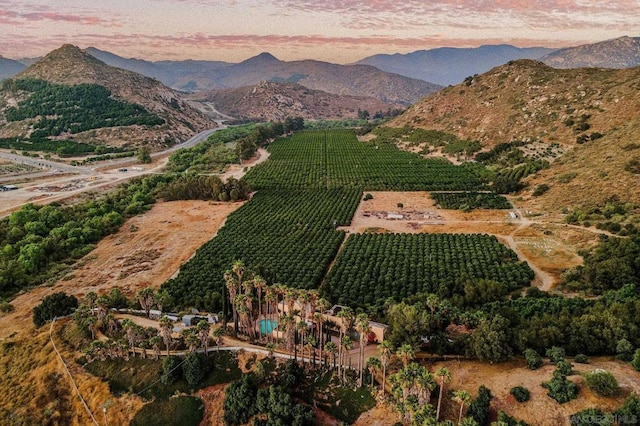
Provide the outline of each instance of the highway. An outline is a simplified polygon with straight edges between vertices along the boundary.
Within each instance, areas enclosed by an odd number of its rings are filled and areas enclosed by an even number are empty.
[[[94,167],[76,166],[10,153],[0,152],[0,158],[19,164],[27,164],[44,169],[34,173],[16,176],[8,176],[0,177],[0,183],[10,184],[27,179],[34,179],[26,184],[18,184],[18,190],[0,192],[0,218],[8,215],[25,204],[30,203],[42,204],[65,199],[83,192],[97,190],[106,186],[112,186],[135,177],[146,174],[160,172],[165,165],[170,154],[180,149],[191,147],[203,141],[214,132],[226,128],[225,124],[218,127],[200,132],[188,140],[163,151],[151,154],[153,162],[149,164],[138,164],[137,159],[133,158],[110,160]],[[130,164],[136,167],[127,167],[126,171],[119,170]]]
[[[33,178],[39,178],[58,173],[89,175],[103,169],[109,169],[120,166],[137,163],[137,158],[126,158],[109,160],[93,167],[79,166],[75,166],[64,163],[10,153],[0,151],[0,158],[5,159],[18,164],[24,164],[49,170],[32,173],[19,176],[18,179]],[[152,153],[151,155],[152,159],[162,158],[169,155],[182,148],[190,148],[203,141],[214,132],[227,127],[226,125],[220,125],[219,127],[202,131],[186,141],[160,152]],[[8,176],[0,178],[0,182],[5,181],[9,181],[12,177]]]

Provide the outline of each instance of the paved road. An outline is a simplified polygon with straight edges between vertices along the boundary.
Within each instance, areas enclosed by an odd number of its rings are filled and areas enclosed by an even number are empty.
[[[112,168],[128,164],[133,164],[138,162],[136,158],[125,158],[105,161],[101,164],[92,167],[80,166],[75,166],[64,163],[10,153],[4,152],[0,152],[0,157],[18,164],[25,164],[49,170],[26,175],[20,175],[19,180],[28,177],[33,178],[46,176],[50,174],[61,173],[75,173],[87,175],[94,173],[97,170],[108,168]],[[188,140],[163,151],[150,154],[152,158],[162,158],[169,155],[182,148],[189,148],[203,141],[213,133],[227,127],[226,125],[220,125],[219,127],[203,131],[197,134]]]
[[[74,166],[63,163],[25,156],[17,154],[8,153],[4,152],[0,152],[0,158],[3,158],[18,164],[25,164],[44,169],[45,168],[50,169],[49,173],[62,172],[69,172],[73,173],[90,174],[92,169],[86,167]]]
[[[19,185],[19,190],[0,192],[0,218],[8,215],[26,203],[47,203],[64,199],[82,192],[99,189],[100,187],[113,185],[141,175],[158,172],[163,168],[170,154],[182,148],[189,148],[201,142],[214,132],[227,127],[221,124],[219,127],[201,132],[188,140],[164,151],[152,154],[153,164],[143,165],[138,165],[134,168],[128,168],[126,172],[117,171],[124,166],[138,162],[132,158],[113,160],[92,168],[68,165],[51,161],[1,152],[0,158],[5,158],[17,163],[23,163],[33,165],[37,167],[49,168],[49,171],[43,171],[28,175],[13,177],[13,181],[37,176],[41,180]],[[63,190],[49,190],[53,187],[68,187]],[[11,179],[3,178],[4,183],[12,183]]]

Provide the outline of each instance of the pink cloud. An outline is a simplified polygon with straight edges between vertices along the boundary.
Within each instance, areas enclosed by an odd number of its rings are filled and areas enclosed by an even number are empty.
[[[19,15],[19,17],[27,21],[57,21],[77,23],[84,25],[97,25],[113,27],[118,27],[122,26],[118,22],[106,20],[96,16],[75,15],[52,12],[33,12],[31,13],[24,13]]]

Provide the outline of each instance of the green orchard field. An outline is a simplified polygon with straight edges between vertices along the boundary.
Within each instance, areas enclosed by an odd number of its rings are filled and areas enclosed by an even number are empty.
[[[296,134],[289,138],[277,140],[269,148],[271,155],[268,161],[250,170],[245,178],[257,189],[278,187],[311,188],[338,188],[343,187],[370,190],[410,191],[419,190],[466,190],[483,189],[483,184],[468,166],[456,166],[445,160],[433,159],[424,159],[416,154],[398,150],[392,143],[359,142],[354,132],[347,130],[333,130],[331,131],[309,131]]]
[[[212,311],[223,309],[225,296],[223,274],[235,260],[241,260],[272,284],[279,283],[295,288],[318,289],[333,303],[343,303],[354,307],[381,306],[388,297],[398,300],[422,292],[433,292],[445,297],[469,298],[497,300],[506,294],[529,284],[534,275],[526,264],[519,263],[515,254],[492,237],[484,235],[372,234],[350,236],[344,245],[345,233],[335,228],[349,225],[365,190],[476,191],[472,193],[450,193],[438,196],[441,201],[503,204],[506,200],[487,193],[477,193],[485,187],[473,168],[455,165],[443,160],[425,160],[415,154],[401,151],[389,143],[358,142],[354,132],[347,130],[303,131],[273,142],[269,147],[270,159],[250,170],[246,178],[257,192],[251,200],[231,215],[217,236],[202,246],[176,277],[163,284],[179,307],[194,306]],[[327,276],[330,265],[336,263]]]
[[[384,234],[366,233],[350,235],[326,279],[323,290],[328,299],[347,306],[360,307],[371,306],[382,303],[389,297],[398,301],[406,297],[422,293],[434,293],[443,298],[452,298],[469,296],[484,287],[485,292],[489,289],[499,297],[529,284],[533,277],[533,272],[525,262],[518,262],[516,254],[498,241],[494,236],[475,234]],[[474,301],[478,300],[475,294]]]

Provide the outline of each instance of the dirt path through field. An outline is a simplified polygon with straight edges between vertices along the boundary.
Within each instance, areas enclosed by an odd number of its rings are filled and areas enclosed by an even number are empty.
[[[545,291],[551,290],[554,284],[559,281],[562,271],[581,263],[576,247],[567,242],[562,230],[556,230],[557,235],[547,235],[536,226],[548,224],[543,220],[532,220],[516,207],[511,210],[487,210],[479,209],[468,212],[438,208],[428,192],[377,192],[370,192],[372,199],[360,203],[349,226],[337,228],[348,233],[377,232],[410,233],[482,233],[494,235],[516,253],[520,261],[526,261],[534,272],[533,285]],[[589,238],[594,239],[598,233],[585,228],[567,226],[570,230],[590,235]]]

